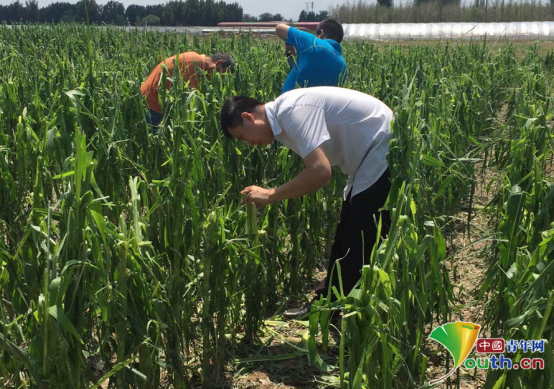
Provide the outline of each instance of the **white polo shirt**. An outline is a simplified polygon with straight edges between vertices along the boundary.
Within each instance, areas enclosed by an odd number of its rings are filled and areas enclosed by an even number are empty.
[[[291,149],[303,159],[317,147],[321,147],[332,166],[338,165],[349,178],[344,193],[344,200],[352,188],[352,197],[372,186],[387,169],[386,155],[389,150],[389,142],[392,137],[390,126],[393,116],[391,109],[379,100],[369,95],[349,89],[334,87],[313,87],[293,90],[283,94],[273,101],[265,104],[265,108],[269,122],[276,139]]]

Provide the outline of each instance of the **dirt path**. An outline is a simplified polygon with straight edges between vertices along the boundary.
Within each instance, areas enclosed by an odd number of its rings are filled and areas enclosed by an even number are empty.
[[[473,210],[468,234],[468,209],[463,210],[453,216],[452,228],[447,235],[448,253],[447,266],[455,298],[452,308],[453,313],[451,322],[460,321],[475,323],[482,326],[479,337],[485,337],[489,335],[489,329],[484,326],[485,307],[488,295],[479,300],[479,293],[485,277],[490,257],[491,244],[493,240],[494,222],[486,208],[496,192],[496,185],[487,191],[488,184],[497,178],[498,174],[492,169],[486,168],[483,173],[482,164],[477,164],[476,169],[477,182],[473,199]],[[487,372],[479,369],[467,370],[462,366],[452,380],[447,380],[437,388],[479,389],[483,387]],[[447,350],[432,340],[427,339],[426,346],[431,352],[428,366],[426,382],[446,374],[446,358],[450,359],[450,369],[452,365],[451,357]],[[435,323],[436,327],[447,323]]]

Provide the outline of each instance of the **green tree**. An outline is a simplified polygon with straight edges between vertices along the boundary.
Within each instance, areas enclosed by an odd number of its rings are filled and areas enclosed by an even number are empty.
[[[158,4],[156,5],[150,5],[146,6],[144,15],[141,17],[143,17],[147,15],[154,15],[159,17],[160,18],[162,17],[165,6],[162,4]]]
[[[199,25],[199,19],[201,15],[200,10],[200,0],[187,0],[185,4],[186,4],[186,12],[183,12],[183,24],[188,25]]]
[[[272,21],[273,19],[273,15],[271,13],[267,13],[267,12],[259,15],[258,20],[261,22],[265,22]]]
[[[161,20],[158,16],[154,15],[147,15],[147,16],[143,18],[139,18],[136,23],[137,26],[157,26],[161,25]]]
[[[168,3],[167,3],[164,9],[163,14],[161,20],[162,25],[169,26],[175,25],[175,7],[172,2]],[[138,24],[140,22],[137,22],[137,26]]]
[[[7,6],[0,5],[0,23],[7,22],[8,22],[8,6],[6,5]]]
[[[58,23],[62,21],[70,22],[75,20],[75,6],[67,2],[56,2],[50,4],[47,6],[40,9],[40,20],[44,22],[51,23]]]
[[[15,2],[9,5],[8,4],[7,13],[7,19],[8,23],[19,23],[23,21],[25,17],[25,11],[24,7],[19,0],[16,0]]]
[[[317,18],[315,12],[311,11],[307,12],[304,10],[302,10],[299,16],[298,21],[301,22],[313,22],[317,21]]]
[[[379,6],[386,7],[390,8],[393,7],[393,0],[377,0],[377,4],[378,2]]]
[[[142,18],[148,15],[148,14],[145,7],[143,6],[132,4],[133,5],[129,5],[125,11],[125,16],[127,20],[131,25],[135,25],[138,19]]]
[[[28,0],[27,2],[26,0],[25,11],[25,20],[28,22],[39,22],[40,18],[40,14],[37,0]]]
[[[218,2],[224,5],[224,7],[223,20],[220,21],[239,21],[243,20],[243,10],[242,6],[238,3],[226,3],[222,1]]]
[[[87,13],[88,15],[88,19],[91,24],[100,21],[100,8],[96,1],[97,0],[80,0],[76,5],[76,17],[78,21],[83,22],[87,22]]]
[[[119,25],[124,24],[125,16],[125,9],[123,4],[113,0],[109,0],[105,5],[101,7],[101,15],[100,19],[103,23],[110,24],[114,24]]]
[[[171,26],[194,25],[189,23],[188,22],[188,2],[178,1],[171,1],[165,5],[165,7],[161,19],[162,24],[167,26]]]

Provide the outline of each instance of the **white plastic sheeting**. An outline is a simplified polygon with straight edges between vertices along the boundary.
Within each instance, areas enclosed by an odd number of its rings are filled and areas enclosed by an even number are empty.
[[[382,24],[343,24],[346,39],[383,40],[449,40],[468,39],[480,40],[485,38],[492,39],[535,40],[554,40],[554,22],[514,22],[510,23],[404,23]]]

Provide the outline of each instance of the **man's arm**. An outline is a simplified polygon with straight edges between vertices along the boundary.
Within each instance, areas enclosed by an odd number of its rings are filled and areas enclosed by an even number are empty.
[[[267,189],[256,186],[250,186],[244,189],[241,193],[245,196],[242,203],[255,203],[257,207],[262,207],[279,200],[294,198],[302,196],[313,192],[321,188],[329,183],[331,176],[331,167],[328,159],[322,149],[319,146],[306,156],[303,160],[305,167],[299,174],[290,181],[274,189]]]
[[[290,26],[286,24],[278,24],[276,27],[276,33],[278,37],[284,41],[286,41],[288,34],[288,33]]]
[[[291,69],[294,67],[294,59],[291,57],[296,55],[296,51],[293,45],[286,44],[285,53],[285,57],[287,57],[288,64]],[[288,36],[288,33],[290,26],[289,26],[285,24],[278,24],[276,27],[276,32],[278,37],[284,41],[286,41]]]

